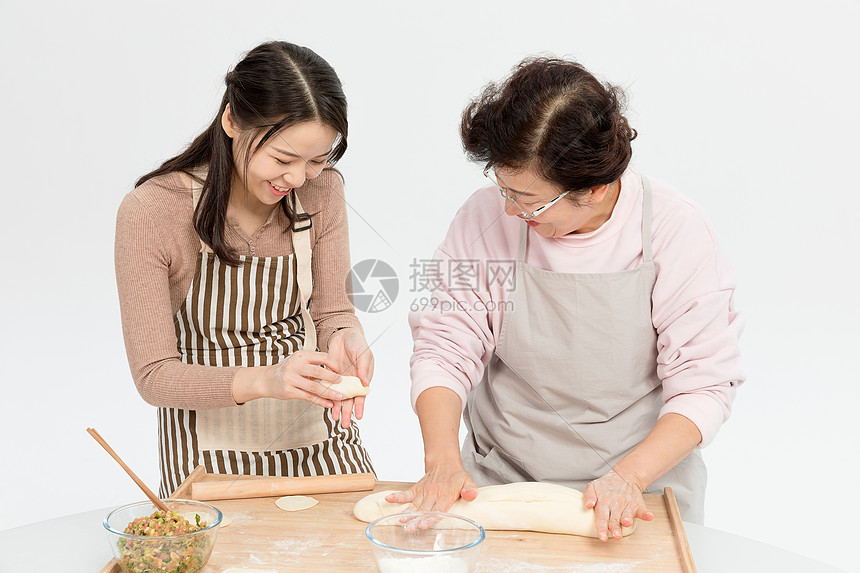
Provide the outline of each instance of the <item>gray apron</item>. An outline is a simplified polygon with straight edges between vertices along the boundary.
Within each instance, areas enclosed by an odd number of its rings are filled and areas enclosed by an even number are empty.
[[[481,383],[470,393],[463,416],[468,433],[462,449],[463,463],[479,485],[541,480],[583,490],[589,482],[609,472],[616,463],[638,445],[655,426],[662,403],[662,386],[657,374],[657,335],[651,319],[651,296],[656,277],[651,247],[651,187],[643,176],[643,263],[636,269],[607,273],[575,274],[541,270],[524,263],[528,234],[527,224],[522,224],[516,270],[516,286],[502,322],[499,340]],[[664,486],[672,486],[684,521],[703,523],[706,470],[698,448],[646,489],[650,493],[661,493]]]

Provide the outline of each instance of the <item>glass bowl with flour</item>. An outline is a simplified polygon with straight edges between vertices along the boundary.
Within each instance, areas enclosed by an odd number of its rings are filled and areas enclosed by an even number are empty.
[[[477,523],[467,518],[440,512],[406,512],[383,517],[370,523],[364,531],[371,544],[375,562],[380,573],[469,573],[473,571],[479,555],[481,544],[485,538],[485,530]]]

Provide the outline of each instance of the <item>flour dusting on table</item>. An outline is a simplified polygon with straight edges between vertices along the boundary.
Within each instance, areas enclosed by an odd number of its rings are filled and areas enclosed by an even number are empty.
[[[253,565],[263,565],[270,566],[285,562],[294,562],[315,548],[321,545],[318,541],[307,537],[297,537],[293,538],[282,538],[275,540],[268,538],[255,538],[254,545],[258,548],[246,558],[246,563]]]
[[[584,563],[561,566],[548,566],[533,564],[518,560],[508,559],[492,558],[488,559],[480,559],[476,566],[475,573],[630,573],[635,571],[640,562],[612,563]]]
[[[311,549],[320,546],[319,542],[313,539],[287,538],[272,543],[271,548],[275,553],[296,556],[305,554]]]
[[[381,558],[378,562],[379,573],[468,573],[469,570],[468,565],[463,559],[451,556],[440,555],[436,555],[431,557],[407,558]]]

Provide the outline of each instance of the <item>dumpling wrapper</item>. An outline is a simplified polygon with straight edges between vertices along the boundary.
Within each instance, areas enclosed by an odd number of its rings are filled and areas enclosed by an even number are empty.
[[[317,500],[310,497],[298,495],[293,495],[291,496],[284,496],[275,501],[276,506],[285,511],[299,511],[311,508],[318,504]]]

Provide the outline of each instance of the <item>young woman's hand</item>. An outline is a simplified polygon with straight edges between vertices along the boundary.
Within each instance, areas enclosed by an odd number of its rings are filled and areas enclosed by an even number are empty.
[[[239,404],[258,398],[267,397],[285,400],[290,399],[299,399],[330,408],[343,399],[343,395],[331,386],[340,379],[337,372],[338,365],[328,353],[300,350],[290,355],[276,365],[238,369],[233,381],[233,398]]]
[[[354,328],[345,328],[337,331],[329,338],[328,353],[335,365],[337,371],[343,375],[354,376],[358,377],[364,386],[369,386],[374,371],[374,357],[361,331]],[[337,402],[332,409],[332,415],[335,420],[339,420],[344,428],[349,427],[352,414],[357,419],[362,419],[364,407],[364,397],[357,397]],[[333,388],[337,388],[336,384]]]

